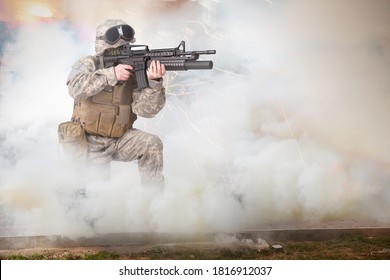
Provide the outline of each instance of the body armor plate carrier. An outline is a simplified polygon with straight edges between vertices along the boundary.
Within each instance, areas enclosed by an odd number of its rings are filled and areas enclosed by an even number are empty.
[[[137,118],[137,115],[132,112],[131,105],[133,101],[132,94],[134,86],[134,79],[131,78],[124,83],[114,86],[112,91],[108,91],[104,90],[93,96],[75,103],[72,120],[80,123],[84,128],[87,133],[117,138],[122,136],[126,130],[130,129]]]

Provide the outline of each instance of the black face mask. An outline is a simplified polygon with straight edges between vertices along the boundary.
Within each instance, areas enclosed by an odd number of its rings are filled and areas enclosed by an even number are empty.
[[[129,41],[133,40],[135,34],[134,30],[131,26],[127,25],[119,25],[110,28],[107,30],[104,36],[99,36],[98,39],[103,39],[109,44],[114,44],[120,40],[121,38],[127,41]]]

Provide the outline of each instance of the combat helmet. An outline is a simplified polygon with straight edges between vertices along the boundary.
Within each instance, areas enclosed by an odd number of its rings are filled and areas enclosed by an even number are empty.
[[[132,27],[122,20],[118,19],[108,19],[102,24],[97,27],[96,31],[96,35],[95,48],[96,54],[101,54],[107,49],[111,48],[115,48],[135,41],[134,36],[135,33]]]

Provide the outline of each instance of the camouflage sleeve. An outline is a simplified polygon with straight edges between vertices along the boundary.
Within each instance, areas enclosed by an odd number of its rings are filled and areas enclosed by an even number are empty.
[[[154,117],[164,106],[166,101],[165,90],[162,80],[160,81],[149,80],[150,87],[140,90],[135,90],[133,93],[133,99],[132,108],[133,112],[139,116],[143,117],[148,118]]]
[[[72,70],[68,77],[67,82],[69,93],[75,100],[82,100],[94,95],[98,93],[108,86],[115,86],[118,81],[117,81],[113,67],[102,69],[97,70],[92,55],[87,57],[83,57],[76,61],[72,67]]]

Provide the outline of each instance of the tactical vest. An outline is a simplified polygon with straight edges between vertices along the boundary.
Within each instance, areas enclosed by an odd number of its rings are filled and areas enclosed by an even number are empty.
[[[108,91],[104,90],[93,96],[75,103],[72,120],[81,123],[87,133],[117,138],[123,135],[125,131],[132,127],[133,123],[137,119],[137,115],[133,113],[131,106],[133,101],[132,96],[134,85],[134,80],[132,77],[123,84],[114,86],[112,91]]]

